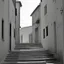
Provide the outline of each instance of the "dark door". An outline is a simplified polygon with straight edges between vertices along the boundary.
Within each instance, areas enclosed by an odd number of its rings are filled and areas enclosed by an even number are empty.
[[[55,47],[55,53],[57,53],[57,47],[56,36],[56,22],[54,22],[54,43],[55,41],[54,45],[55,43],[54,49]]]
[[[10,24],[10,42],[9,47],[9,51],[11,51],[11,22]]]
[[[35,28],[35,43],[38,43],[38,28],[39,27]]]

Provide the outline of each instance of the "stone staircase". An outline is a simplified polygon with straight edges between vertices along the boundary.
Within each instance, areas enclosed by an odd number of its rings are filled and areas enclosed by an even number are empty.
[[[22,45],[20,45],[18,44],[18,46],[20,46],[19,48],[15,48],[15,50],[17,49],[18,50],[21,49],[21,51],[12,51],[7,54],[7,57],[5,58],[4,62],[0,64],[58,64],[58,62],[57,59],[54,57],[54,54],[51,54],[48,50],[44,50],[42,47],[39,48],[38,44],[37,46],[36,45],[34,45],[34,48],[32,48],[33,43],[32,45],[31,44],[28,47],[26,46],[27,44],[22,44]],[[21,47],[21,46],[25,46],[24,50],[23,47]],[[26,48],[28,49],[26,52]],[[35,49],[35,48],[39,48],[39,49]],[[34,49],[36,50],[34,51]],[[17,45],[16,45],[17,46]],[[35,47],[36,46],[36,47]],[[29,49],[28,48],[29,48]],[[22,49],[23,49],[23,50]]]
[[[42,48],[42,47],[41,43],[36,43],[38,44],[34,43],[19,43],[21,44],[16,44],[15,49],[15,50],[26,49],[33,49]]]

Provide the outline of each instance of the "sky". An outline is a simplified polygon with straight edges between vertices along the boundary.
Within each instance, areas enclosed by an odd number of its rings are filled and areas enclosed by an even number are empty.
[[[20,10],[20,24],[21,28],[28,26],[32,26],[32,17],[30,16],[31,14],[40,2],[40,0],[18,0],[21,1],[22,5],[21,9]]]

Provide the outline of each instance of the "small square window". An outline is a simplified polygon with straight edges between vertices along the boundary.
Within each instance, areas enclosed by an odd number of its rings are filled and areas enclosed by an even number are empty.
[[[44,8],[44,15],[48,14],[47,13],[47,3]]]
[[[15,8],[15,16],[17,16],[17,8]]]
[[[45,38],[45,29],[43,29],[43,38]]]
[[[48,36],[48,25],[46,28],[46,36]]]

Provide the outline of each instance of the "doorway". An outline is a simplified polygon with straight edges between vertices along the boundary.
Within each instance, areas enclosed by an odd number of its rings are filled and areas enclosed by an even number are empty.
[[[21,35],[21,43],[23,43],[23,35]]]
[[[55,53],[57,53],[57,47],[56,36],[56,22],[54,22],[54,43]]]
[[[11,26],[11,22],[10,24],[10,31],[9,29],[10,33],[9,32],[10,36],[10,42],[9,47],[9,51],[11,51],[11,28],[12,30]]]
[[[38,43],[38,28],[39,27],[35,28],[35,43]]]

